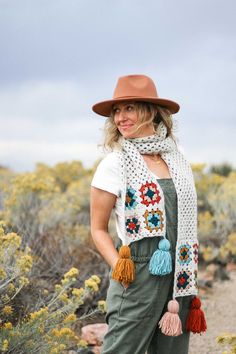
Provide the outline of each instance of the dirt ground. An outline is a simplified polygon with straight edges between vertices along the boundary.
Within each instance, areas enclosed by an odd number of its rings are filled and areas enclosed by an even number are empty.
[[[208,328],[206,333],[202,335],[195,334],[191,334],[189,354],[222,354],[223,348],[216,343],[216,337],[225,332],[236,333],[236,272],[231,271],[230,276],[231,280],[227,281],[216,282],[212,289],[201,295],[202,305],[206,315],[207,324]]]

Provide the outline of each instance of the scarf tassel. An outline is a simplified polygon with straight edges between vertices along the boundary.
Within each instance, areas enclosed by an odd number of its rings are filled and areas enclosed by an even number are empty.
[[[201,302],[199,298],[200,297],[195,296],[191,302],[190,309],[187,319],[186,323],[186,327],[187,331],[190,331],[194,333],[200,333],[205,332],[207,328],[205,316],[204,312],[201,308]]]
[[[180,318],[178,314],[179,310],[179,305],[178,301],[174,299],[175,300],[170,300],[168,303],[168,310],[163,316],[159,322],[159,326],[161,330],[162,333],[168,336],[178,336],[182,334],[182,324]]]
[[[130,247],[126,245],[122,245],[119,250],[119,257],[120,257],[116,263],[112,273],[112,277],[113,279],[123,283],[129,284],[130,283],[134,280],[135,276],[135,266],[133,261],[131,258],[131,254]]]
[[[149,266],[149,270],[151,274],[156,275],[165,275],[171,273],[172,269],[172,262],[170,250],[170,242],[165,238],[159,241],[158,248],[153,254],[150,260]]]

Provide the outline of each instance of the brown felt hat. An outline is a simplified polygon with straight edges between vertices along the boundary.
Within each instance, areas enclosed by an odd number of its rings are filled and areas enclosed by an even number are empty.
[[[158,105],[165,108],[169,109],[172,114],[177,113],[180,108],[179,104],[171,100],[165,99],[158,96],[156,87],[152,79],[147,76],[143,75],[127,75],[119,78],[114,92],[113,99],[105,101],[99,102],[93,105],[92,109],[96,113],[103,116],[109,117],[111,112],[112,106],[116,103],[126,101],[137,101],[150,102]]]

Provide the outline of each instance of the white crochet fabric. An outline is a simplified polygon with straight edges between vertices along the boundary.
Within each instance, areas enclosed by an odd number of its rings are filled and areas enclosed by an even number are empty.
[[[123,245],[128,245],[132,242],[137,241],[145,237],[166,236],[166,223],[164,203],[164,196],[158,181],[148,169],[141,155],[159,153],[168,166],[170,174],[176,189],[178,201],[178,232],[176,248],[176,256],[173,298],[180,296],[193,295],[197,295],[197,274],[198,252],[197,227],[197,197],[191,168],[182,153],[178,150],[176,145],[171,137],[166,138],[167,129],[162,123],[159,125],[157,134],[143,138],[127,139],[121,138],[120,142],[122,147],[121,151],[118,152],[121,166],[123,186],[122,197],[122,202],[124,206],[122,219],[124,220],[123,226],[122,239]]]

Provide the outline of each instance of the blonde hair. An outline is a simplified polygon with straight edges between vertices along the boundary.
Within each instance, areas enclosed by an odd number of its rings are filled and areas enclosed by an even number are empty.
[[[134,104],[138,117],[140,123],[136,130],[136,131],[140,130],[144,126],[153,123],[154,133],[157,131],[158,126],[160,122],[163,122],[167,129],[167,136],[171,136],[175,140],[173,132],[173,121],[172,116],[170,112],[167,108],[161,107],[155,104],[146,102],[141,102],[137,101],[131,103]],[[102,145],[105,150],[112,150],[117,147],[119,147],[119,139],[121,135],[114,121],[114,111],[112,110],[109,118],[107,118],[104,127],[104,140]]]

